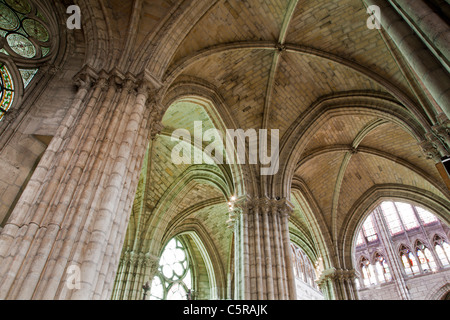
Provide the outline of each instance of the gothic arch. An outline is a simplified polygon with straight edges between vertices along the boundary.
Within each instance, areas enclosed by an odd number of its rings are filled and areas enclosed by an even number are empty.
[[[430,210],[434,214],[444,221],[449,225],[450,219],[446,213],[450,211],[450,202],[446,199],[437,196],[430,192],[410,186],[398,185],[377,185],[367,191],[354,203],[343,225],[339,238],[342,242],[342,246],[339,251],[342,255],[341,259],[348,268],[352,268],[352,250],[357,236],[357,232],[367,216],[384,200],[396,200],[405,201],[416,204]]]
[[[163,238],[163,243],[166,239],[170,239],[176,236],[185,235],[190,237],[200,252],[201,257],[207,270],[211,293],[211,299],[220,299],[225,297],[227,278],[224,266],[227,262],[222,260],[213,239],[211,237],[201,222],[196,219],[186,219],[188,220],[180,221],[169,228]]]
[[[170,199],[175,199],[176,195],[180,194],[188,186],[193,183],[197,183],[202,181],[213,186],[221,191],[223,195],[223,199],[217,199],[218,203],[225,203],[231,194],[229,188],[218,171],[213,171],[209,168],[192,166],[184,174],[174,181],[159,200],[157,205],[153,211],[150,218],[142,229],[141,239],[147,239],[147,243],[143,245],[144,251],[148,251],[155,254],[159,242],[154,242],[149,239],[158,239],[166,232],[167,222],[167,213],[170,212],[170,208],[172,205]],[[204,208],[215,203],[209,202],[203,204]],[[201,209],[202,207],[196,207],[197,210]]]
[[[81,17],[82,21],[82,28],[86,41],[87,49],[85,63],[87,65],[95,70],[110,70],[118,58],[117,55],[117,51],[114,47],[116,43],[111,21],[112,19],[109,14],[103,0],[92,2],[88,0],[81,0],[76,4],[78,4],[82,13]]]
[[[161,101],[164,110],[168,110],[169,107],[178,101],[187,100],[202,106],[212,121],[216,128],[225,135],[227,129],[237,130],[238,126],[230,114],[229,109],[224,100],[220,95],[216,88],[198,78],[190,78],[181,78],[169,88],[164,94]],[[244,164],[224,164],[223,166],[227,167],[231,171],[236,192],[235,196],[239,197],[247,193],[252,194],[252,190],[257,190],[257,185],[254,171]],[[248,153],[247,158],[248,161]]]
[[[299,197],[298,201],[302,207],[302,211],[306,217],[309,223],[309,229],[313,238],[314,244],[318,245],[317,252],[323,259],[325,269],[331,268],[335,263],[335,258],[334,247],[332,243],[330,234],[323,219],[323,215],[312,194],[302,180],[296,177],[295,176],[292,187],[293,192],[298,192]]]
[[[218,1],[202,0],[194,3],[182,1],[178,1],[172,10],[169,18],[163,22],[156,35],[152,34],[147,35],[147,39],[139,49],[131,67],[135,70],[141,70],[146,69],[157,79],[161,79],[177,48],[189,32],[204,15],[215,6]],[[178,30],[175,32],[175,28]]]
[[[441,284],[436,285],[433,289],[429,290],[429,292],[425,299],[426,300],[443,300],[448,299],[448,296],[450,292],[450,283],[444,284],[446,285],[441,286]]]
[[[289,193],[291,181],[305,147],[310,138],[318,131],[322,123],[331,117],[338,115],[362,114],[375,115],[382,119],[395,123],[408,132],[419,142],[425,140],[425,134],[428,130],[413,115],[402,106],[388,97],[382,95],[371,93],[342,93],[329,97],[325,97],[321,99],[308,109],[307,113],[300,116],[290,128],[288,132],[284,135],[280,145],[280,173],[274,177],[271,186],[271,193],[283,195],[283,197],[289,197]]]

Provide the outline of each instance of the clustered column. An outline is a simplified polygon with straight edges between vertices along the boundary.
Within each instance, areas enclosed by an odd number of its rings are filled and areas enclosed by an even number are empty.
[[[331,268],[323,271],[318,281],[317,282],[322,291],[329,300],[359,300],[355,282],[356,274],[354,270],[340,269]]]
[[[149,94],[151,87],[144,77],[138,78],[128,74],[124,75],[117,71],[97,73],[86,67],[78,77],[79,90],[70,109],[49,146],[0,236],[0,299],[109,299],[121,252],[129,216],[151,127]],[[66,284],[69,276],[75,284],[75,289]]]
[[[158,271],[159,259],[156,257],[147,253],[125,252],[120,260],[118,271],[115,281],[112,300],[139,300],[143,299],[143,286],[148,282],[149,284]]]
[[[262,199],[247,200],[240,204],[241,214],[236,217],[235,231],[236,245],[235,252],[236,272],[236,295],[237,299],[256,300],[296,300],[295,281],[290,246],[290,242],[288,225],[289,217],[292,207],[285,201]]]

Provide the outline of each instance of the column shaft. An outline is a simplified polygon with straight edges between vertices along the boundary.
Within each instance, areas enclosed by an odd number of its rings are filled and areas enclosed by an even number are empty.
[[[152,109],[147,106],[149,88],[145,80],[138,80],[132,76],[114,72],[110,74],[102,73],[91,90],[88,85],[81,87],[72,106],[24,192],[0,237],[0,252],[1,270],[0,299],[106,299],[110,297],[114,278],[118,265],[130,212],[151,127],[150,113]],[[66,285],[67,268],[71,266],[78,267],[80,290],[74,290]],[[141,277],[142,267],[135,272]],[[133,295],[138,295],[136,287]]]
[[[296,298],[295,289],[295,280],[293,272],[292,259],[290,252],[290,243],[288,225],[288,206],[285,201],[279,201],[263,199],[257,199],[255,200],[247,200],[242,206],[242,212],[240,220],[244,226],[236,225],[236,231],[235,236],[239,235],[237,231],[242,227],[243,233],[243,266],[237,266],[244,269],[244,276],[251,279],[245,282],[244,290],[246,299],[255,299],[284,300]],[[237,238],[236,243],[239,242]]]
[[[368,7],[374,5],[379,7],[381,11],[381,24],[383,28],[387,32],[409,64],[445,114],[450,118],[450,76],[443,66],[430,51],[408,24],[395,10],[387,0],[363,0]],[[440,114],[440,110],[436,110],[436,114]]]

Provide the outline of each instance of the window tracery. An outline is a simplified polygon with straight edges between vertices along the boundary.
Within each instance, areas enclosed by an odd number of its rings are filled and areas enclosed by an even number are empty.
[[[0,121],[8,113],[16,100],[17,96],[22,94],[32,81],[37,73],[40,67],[47,59],[51,52],[52,46],[51,34],[47,26],[48,22],[44,15],[33,1],[29,0],[0,0],[0,71],[1,75],[0,92],[1,101],[0,108]]]
[[[437,229],[444,231],[448,229],[433,213],[419,206],[406,202],[384,201],[375,209],[363,223],[355,241],[355,260],[360,272],[358,281],[360,288],[368,288],[372,286],[390,282],[395,277],[410,277],[431,272],[437,272],[443,268],[450,268],[450,247],[445,236],[434,234]],[[379,241],[369,241],[370,229],[376,230]],[[387,257],[385,253],[390,253]]]
[[[403,263],[404,269],[407,275],[414,275],[419,273],[419,269],[414,255],[410,248],[402,244],[399,250],[401,259]]]
[[[161,256],[157,275],[153,278],[150,294],[150,300],[187,300],[192,291],[192,273],[188,253],[184,244],[178,238],[172,238],[166,246]]]
[[[384,256],[379,253],[376,253],[375,256],[376,266],[379,282],[384,283],[384,282],[388,282],[392,280],[392,277],[390,271],[389,266]]]
[[[424,272],[437,270],[437,267],[432,254],[428,248],[419,240],[417,240],[415,245],[416,249],[417,256],[421,265],[421,267]]]
[[[315,269],[309,258],[303,250],[295,244],[291,242],[291,248],[293,257],[294,269],[294,273],[296,277],[306,283],[310,286],[314,288],[319,289],[315,281],[316,279],[316,274]]]
[[[434,235],[433,240],[434,246],[438,257],[443,266],[449,266],[450,264],[450,246],[443,238],[438,235]]]

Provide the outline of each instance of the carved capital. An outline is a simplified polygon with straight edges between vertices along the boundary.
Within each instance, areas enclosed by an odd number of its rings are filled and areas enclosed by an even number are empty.
[[[441,156],[438,150],[434,144],[432,142],[428,141],[422,141],[424,142],[420,143],[420,147],[421,147],[423,152],[427,158],[432,160],[436,163],[440,162],[441,158]]]
[[[159,257],[155,256],[151,254],[147,253],[145,256],[145,266],[147,266],[151,275],[153,275],[157,273],[159,265]]]
[[[95,83],[98,78],[98,73],[93,70],[90,66],[86,65],[85,65],[79,73],[74,76],[73,80],[76,86],[80,89],[88,89],[93,85],[91,84]],[[49,72],[53,72],[51,71],[52,67],[49,67]]]
[[[347,280],[353,281],[356,279],[357,275],[355,270],[351,269],[341,269],[331,268],[323,271],[317,281],[318,285],[321,285],[325,283],[330,280],[332,281]]]
[[[432,128],[433,131],[436,135],[440,139],[446,144],[447,148],[450,148],[450,121],[446,116],[445,114],[440,114],[438,117],[438,121]]]

